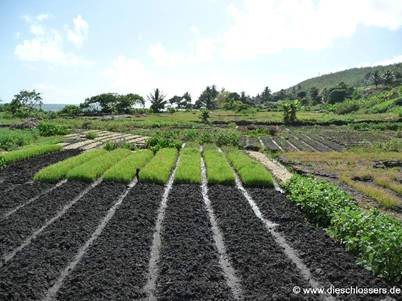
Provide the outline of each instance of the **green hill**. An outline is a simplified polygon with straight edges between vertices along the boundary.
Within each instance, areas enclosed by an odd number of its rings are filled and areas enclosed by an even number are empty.
[[[368,81],[364,78],[368,72],[373,72],[377,70],[382,73],[388,70],[393,71],[397,71],[402,73],[402,63],[389,65],[369,67],[355,68],[345,70],[333,73],[323,75],[309,79],[303,81],[298,84],[285,90],[291,91],[295,87],[301,87],[301,91],[302,90],[308,91],[311,87],[317,87],[320,91],[324,88],[330,88],[336,86],[339,82],[343,81],[349,86],[354,86],[354,87],[366,85]]]

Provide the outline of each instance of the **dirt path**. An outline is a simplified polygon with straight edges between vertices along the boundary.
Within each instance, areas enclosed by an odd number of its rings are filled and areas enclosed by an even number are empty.
[[[267,168],[271,171],[274,176],[282,183],[286,183],[292,176],[292,175],[286,168],[279,164],[270,160],[267,156],[262,153],[253,151],[247,151],[249,155],[256,159],[260,162]]]

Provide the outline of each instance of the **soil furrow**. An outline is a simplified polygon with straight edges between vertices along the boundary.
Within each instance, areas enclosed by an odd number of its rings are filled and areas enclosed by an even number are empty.
[[[207,213],[202,201],[201,188],[196,185],[179,184],[181,185],[174,185],[169,197],[162,234],[162,244],[159,268],[159,275],[156,288],[156,295],[158,300],[232,300],[233,298],[219,265],[219,255],[215,246]]]
[[[322,228],[315,227],[306,221],[303,214],[291,201],[287,200],[285,196],[271,189],[251,188],[248,190],[264,215],[280,225],[277,230],[284,235],[289,243],[297,250],[299,255],[305,263],[309,266],[313,276],[326,286],[331,284],[339,288],[344,288],[352,286],[365,287],[387,287],[386,283],[369,272],[362,267],[356,264],[356,258],[347,252],[341,245],[330,238]],[[385,296],[369,296],[345,295],[341,296],[342,300],[380,300]]]
[[[46,291],[57,279],[61,271],[76,253],[80,246],[84,244],[96,227],[111,205],[126,188],[124,184],[106,183],[102,183],[85,196],[57,221],[44,230],[37,239],[15,256],[15,258],[1,269],[0,278],[0,299],[9,300],[25,300],[40,299]]]
[[[34,202],[25,206],[7,219],[0,221],[0,254],[4,255],[21,244],[23,241],[50,219],[88,185],[87,183],[67,182],[66,184],[48,194],[44,195]]]
[[[317,300],[312,296],[305,296],[295,295],[291,292],[294,286],[309,287],[306,281],[302,279],[297,268],[286,256],[266,229],[264,225],[254,214],[247,201],[235,187],[230,187],[219,185],[214,185],[209,187],[209,194],[212,205],[217,217],[219,225],[223,233],[228,254],[232,261],[233,266],[239,274],[242,281],[242,286],[245,300]]]
[[[132,189],[102,233],[94,242],[75,269],[66,279],[57,296],[57,300],[134,300],[147,297],[143,289],[147,279],[149,257],[158,207],[165,187],[159,185],[139,183]]]
[[[20,184],[24,183],[32,179],[32,177],[36,172],[45,167],[72,156],[79,154],[79,151],[75,150],[71,150],[67,151],[63,151],[42,155],[25,160],[17,162],[7,167],[0,171],[0,178],[3,178],[4,180],[0,185],[0,191],[3,191],[13,185]]]

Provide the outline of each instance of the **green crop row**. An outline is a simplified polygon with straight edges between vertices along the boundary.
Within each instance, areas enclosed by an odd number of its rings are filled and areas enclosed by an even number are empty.
[[[40,155],[59,151],[61,150],[61,146],[54,144],[45,144],[41,145],[37,145],[25,147],[18,150],[7,152],[0,155],[0,167],[2,167],[9,164],[14,162],[31,158]]]
[[[81,154],[67,159],[44,168],[38,172],[34,176],[34,180],[42,181],[47,182],[55,182],[60,180],[66,177],[67,173],[72,169],[86,162],[103,155],[107,153],[107,151],[102,149],[97,149],[93,150],[87,151]]]
[[[128,183],[136,176],[137,169],[141,169],[150,161],[153,156],[153,152],[150,150],[139,150],[131,154],[116,164],[107,171],[106,172],[103,177],[105,181],[114,181],[119,182]]]
[[[66,178],[72,180],[93,181],[100,177],[110,168],[118,162],[132,153],[129,149],[117,149],[116,150],[108,152],[100,156],[98,156],[87,162],[72,169],[67,173]]]
[[[153,158],[141,171],[139,177],[140,181],[147,182],[151,182],[160,184],[164,184],[168,181],[171,171],[175,164],[178,154],[177,149],[173,148],[164,148],[159,150]]]
[[[175,179],[175,183],[197,184],[201,184],[201,156],[199,148],[193,147],[185,147],[180,153],[180,160],[178,168],[176,174]]]
[[[263,166],[258,162],[250,157],[242,151],[235,149],[229,149],[227,152],[227,156],[232,165],[239,175],[244,185],[248,186],[269,187],[273,187],[273,181],[271,173]]]
[[[222,184],[229,185],[234,184],[235,178],[232,170],[230,166],[223,153],[218,151],[216,147],[206,146],[203,153],[207,170],[207,178],[209,184]]]
[[[342,242],[348,250],[352,252],[359,258],[359,262],[376,274],[395,282],[401,281],[402,277],[402,223],[391,217],[374,209],[366,211],[360,208],[352,201],[351,197],[335,185],[330,183],[312,178],[294,175],[286,186],[289,198],[297,204],[307,215],[312,221],[322,226],[327,227],[327,231],[333,238]]]

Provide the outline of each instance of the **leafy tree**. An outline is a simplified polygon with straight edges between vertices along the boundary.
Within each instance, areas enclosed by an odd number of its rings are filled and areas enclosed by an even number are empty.
[[[291,124],[296,122],[297,121],[297,117],[296,115],[297,111],[300,107],[300,103],[299,100],[293,100],[295,101],[285,102],[283,105],[282,104],[284,116],[283,114],[284,122],[286,124]]]
[[[392,85],[394,81],[394,75],[392,71],[388,70],[383,74],[383,81],[385,85],[389,87],[392,86]]]
[[[191,109],[192,105],[191,100],[192,102],[191,94],[190,96],[189,92],[185,92],[183,95],[180,103],[179,106],[180,109]]]
[[[109,114],[113,113],[118,98],[118,94],[114,93],[104,93],[85,99],[84,103],[80,104],[81,110],[95,113],[99,112],[107,114]]]
[[[173,106],[176,105],[176,107],[179,107],[179,105],[182,99],[182,97],[180,96],[174,95],[176,96],[174,96],[167,101]]]
[[[154,90],[154,92],[148,95],[148,102],[149,100],[151,104],[150,108],[152,112],[156,113],[160,112],[164,109],[167,102],[165,99],[165,96],[158,88]]]
[[[319,103],[320,100],[319,91],[317,87],[311,87],[309,91],[309,96],[313,104]]]
[[[381,84],[382,80],[380,72],[377,70],[375,70],[375,71],[371,73],[371,78],[372,84],[373,82],[375,86],[378,87],[379,84]]]
[[[286,91],[287,90],[281,89],[280,91],[276,92],[273,96],[273,101],[276,101],[288,99],[290,98]]]
[[[271,91],[268,86],[264,88],[263,92],[259,95],[258,95],[262,103],[266,103],[272,101],[272,96]]]
[[[145,104],[143,97],[137,94],[129,93],[131,94],[117,96],[114,106],[114,111],[115,111],[120,114],[127,113],[125,114],[130,113],[133,106],[137,104],[141,104],[143,107]]]
[[[216,109],[217,106],[216,101],[216,97],[217,97],[219,93],[217,90],[215,85],[210,86],[212,87],[207,86],[206,88],[201,94],[197,100],[195,104],[195,108],[207,108],[208,110],[212,110]]]
[[[79,106],[73,105],[66,105],[59,113],[60,115],[73,116],[77,116],[81,111]]]
[[[12,114],[23,115],[27,116],[31,113],[35,111],[41,110],[43,105],[42,98],[39,92],[37,92],[34,90],[30,91],[26,90],[21,90],[18,94],[14,95],[14,97],[10,104],[9,108]]]
[[[243,91],[242,91],[239,98],[240,102],[242,102],[242,103],[247,105],[251,105],[252,102],[250,96],[246,95],[247,94]]]
[[[208,123],[209,121],[209,110],[205,109],[202,109],[201,111],[200,118],[203,123]]]

